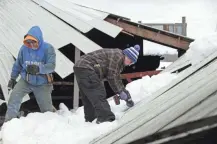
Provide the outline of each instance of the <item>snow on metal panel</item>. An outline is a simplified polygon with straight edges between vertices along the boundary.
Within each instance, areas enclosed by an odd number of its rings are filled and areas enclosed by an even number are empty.
[[[76,10],[78,10],[86,14],[95,18],[101,19],[102,20],[106,18],[109,14],[110,13],[95,10],[90,8],[85,7],[72,2],[73,1],[67,0],[65,0],[71,3],[73,3],[72,8]]]
[[[108,16],[109,14],[110,13],[95,10],[93,9],[78,5],[78,4],[71,2],[73,1],[67,0],[45,0],[46,1],[56,6],[63,8],[65,7],[73,9],[77,11],[79,11],[94,18],[97,18],[102,20]],[[39,0],[39,1],[43,1],[43,0]]]
[[[217,115],[217,108],[215,109],[208,114],[207,117],[209,117]]]
[[[214,62],[210,65],[202,69],[200,68],[202,67],[217,57],[217,52],[211,55],[201,63],[197,65],[193,66],[185,71],[176,79],[169,84],[153,94],[153,98],[151,102],[147,103],[148,102],[143,101],[139,103],[134,107],[128,111],[126,113],[119,122],[122,124],[119,127],[100,137],[91,142],[95,144],[100,143],[126,143],[153,133],[158,131],[195,106],[205,99],[210,95],[216,91],[217,77],[217,67]],[[206,76],[209,75],[209,77]]]
[[[122,28],[114,25],[108,22],[97,19],[92,20],[88,21],[88,23],[96,28],[101,31],[107,34],[108,35],[113,37],[114,39],[122,30]]]
[[[176,86],[181,82],[187,78],[188,78],[193,74],[198,71],[201,67],[205,65],[210,61],[217,56],[217,52],[215,53],[214,53],[208,57],[204,61],[197,65],[192,66],[188,69],[187,69],[181,74],[180,74],[178,78],[172,81],[172,82],[165,86],[160,89],[153,94],[152,99],[153,100],[160,96],[161,95],[168,91],[172,88]],[[147,104],[142,102],[142,101],[136,105],[138,106],[136,107],[134,107],[127,112],[126,115],[124,115],[123,121],[126,122],[130,120],[132,120],[132,116],[134,117],[138,116],[141,111],[138,111],[138,109],[141,109],[145,111],[143,108],[145,106],[147,106]],[[131,117],[128,116],[131,115]]]
[[[150,115],[149,116],[147,112],[146,115],[137,119],[137,123],[139,127],[130,132],[123,137],[119,140],[116,141],[117,144],[129,142],[152,134],[157,132],[187,112],[193,107],[194,107],[209,96],[211,94],[216,91],[217,78],[216,80],[215,77],[217,77],[217,66],[213,65],[212,65],[208,68],[212,70],[210,78],[206,76],[208,70],[206,67],[206,71],[200,72],[194,75],[183,82],[176,87],[171,90],[155,100],[155,101],[159,101],[156,103],[152,103],[152,107],[149,107],[150,109],[149,113],[153,113],[151,115],[156,115],[150,119]],[[213,68],[214,69],[210,68],[215,66],[215,69]],[[139,122],[144,121],[141,123]]]
[[[54,6],[60,9],[66,13],[70,15],[79,21],[79,20],[82,21],[90,26],[91,26],[109,35],[110,36],[115,38],[122,30],[122,28],[105,21],[103,19],[109,15],[107,14],[102,14],[102,12],[95,11],[95,12],[95,16],[92,11],[94,11],[95,10],[90,9],[80,6],[73,4],[73,3],[66,0],[50,0],[46,2],[48,2]],[[58,16],[66,21],[69,21],[63,17],[66,15],[58,13]],[[54,13],[55,13],[55,10],[50,8],[48,8],[48,10]],[[74,25],[75,27],[79,29],[79,27],[82,27],[75,24]],[[36,0],[40,2],[37,3],[42,3],[43,6],[43,4],[42,0]],[[102,15],[102,16],[96,16],[96,13],[98,13],[98,15]],[[74,24],[72,23],[71,23],[72,25]]]
[[[208,117],[211,112],[215,111],[216,108],[217,110],[216,100],[217,102],[217,93],[215,93],[210,96],[203,102],[198,105],[194,108],[193,108],[185,114],[162,129],[161,131],[171,128],[175,127],[175,126],[183,124],[187,122],[198,120],[202,118],[204,118]]]
[[[68,11],[69,13],[69,10],[72,14],[74,16],[79,19],[84,20],[82,21],[86,21],[94,19],[94,18],[80,11],[75,9],[71,6],[75,5],[72,3],[70,3],[65,0],[54,0],[50,1],[47,1],[50,5],[51,4],[56,7],[66,12]],[[47,0],[38,0],[42,3],[44,1],[45,1]]]
[[[56,65],[56,70],[60,70],[59,71],[61,70],[61,75],[65,77],[69,75],[70,73],[74,71],[73,69],[74,63],[70,62],[72,64],[68,65],[64,65],[70,63],[67,61],[71,61],[67,58],[65,58],[65,56],[58,50],[56,50],[56,56],[57,54],[56,60],[58,63]]]
[[[27,0],[2,0],[0,3],[0,21],[1,19],[0,28],[0,40],[5,47],[12,53],[14,57],[17,57],[18,52],[23,40],[23,36],[27,33],[28,29],[35,25],[39,25],[43,32],[45,41],[47,41],[53,45],[56,50],[57,54],[57,66],[55,70],[62,78],[64,78],[73,72],[73,63],[66,57],[60,52],[57,49],[66,45],[70,43],[74,44],[75,46],[85,53],[91,52],[95,50],[101,49],[101,47],[93,42],[71,27],[54,16],[31,1]]]
[[[186,55],[185,53],[184,55],[183,55],[178,59],[175,61],[170,65],[163,71],[161,72],[172,72],[184,67],[190,64],[191,64],[191,62]]]
[[[75,17],[58,8],[52,5],[54,4],[50,3],[45,2],[47,1],[34,0],[32,0],[44,8],[48,10],[65,21],[71,25],[76,28],[80,31],[84,33],[86,33],[92,29],[93,27],[88,24],[83,22],[82,20],[78,19]]]

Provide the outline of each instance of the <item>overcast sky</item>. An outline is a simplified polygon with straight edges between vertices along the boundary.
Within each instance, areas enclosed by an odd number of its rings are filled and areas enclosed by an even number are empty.
[[[127,17],[136,22],[141,21],[145,23],[170,23],[181,22],[181,17],[186,16],[188,27],[187,25],[188,36],[195,38],[207,33],[210,33],[215,31],[217,27],[217,0],[69,0],[80,4],[88,6],[105,11],[123,16]]]

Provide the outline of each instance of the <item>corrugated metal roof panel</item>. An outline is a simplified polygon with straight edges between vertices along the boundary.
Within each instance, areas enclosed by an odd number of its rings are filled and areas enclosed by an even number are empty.
[[[161,72],[173,72],[190,64],[191,64],[191,62],[188,58],[186,54],[183,55],[178,59],[170,65],[163,71]]]
[[[217,108],[215,109],[208,114],[207,117],[212,116],[213,116],[217,115]]]
[[[103,21],[98,19],[94,19],[87,22],[89,23],[89,24],[93,26],[97,29],[101,31],[114,38],[122,31],[122,28],[120,27],[118,27],[112,24],[105,21]]]
[[[89,9],[75,4],[66,0],[49,0],[48,2],[60,10],[62,10],[62,12],[58,13],[56,9],[52,7],[47,6],[44,1],[38,0],[33,0],[40,4],[48,10],[50,11],[62,19],[68,22],[76,28],[80,30],[84,29],[87,31],[86,32],[90,30],[94,27],[95,28],[113,37],[116,37],[122,30],[122,28],[107,22],[103,20],[103,19],[109,15],[108,13],[105,13],[98,11],[95,10],[95,13],[92,12],[94,11],[93,9]],[[64,12],[70,15],[72,18],[74,22],[72,22],[72,20],[67,19],[66,14],[62,13],[63,12]],[[85,24],[80,25],[76,23],[81,23],[82,22]],[[82,28],[84,26],[87,28]],[[89,29],[88,27],[87,25],[89,25]],[[86,31],[83,31],[81,32],[85,32]]]
[[[185,114],[180,117],[176,120],[171,123],[162,129],[161,131],[166,130],[170,128],[172,128],[178,125],[184,124],[184,123],[197,120],[208,117],[210,113],[213,113],[211,112],[216,111],[217,107],[216,103],[217,99],[217,94],[215,91],[215,93],[211,95],[203,102],[199,104],[193,108]]]
[[[217,51],[199,64],[191,67],[185,71],[176,79],[169,84],[162,88],[160,90],[153,94],[153,99],[149,102],[141,102],[131,109],[123,116],[121,121],[122,125],[108,133],[98,138],[91,143],[95,144],[100,143],[118,143],[116,144],[133,142],[132,141],[152,134],[161,130],[172,122],[177,120],[186,113],[190,111],[191,109],[196,107],[210,97],[210,95],[214,94],[216,91],[217,80],[215,79],[217,76],[217,71],[216,60],[212,61],[217,57]],[[212,108],[215,109],[215,107]]]
[[[158,105],[156,102],[155,105],[156,108],[150,107],[149,106],[150,110],[149,112],[156,116],[151,118],[146,112],[147,116],[140,117],[137,121],[140,121],[137,126],[140,126],[136,129],[135,129],[124,136],[119,140],[118,140],[114,143],[123,143],[135,140],[152,134],[159,131],[161,129],[180,117],[182,115],[187,112],[193,107],[205,99],[216,90],[215,84],[216,85],[217,84],[217,80],[213,80],[214,77],[210,77],[206,79],[206,78],[202,77],[202,81],[199,75],[197,80],[195,77],[195,81],[192,81],[188,80],[176,88],[175,88],[169,93],[162,95],[162,97],[164,97],[161,102],[160,103],[160,98],[158,98]],[[216,78],[217,75],[216,69],[215,69],[214,73],[213,73]],[[168,101],[164,101],[163,99],[168,99],[166,98],[171,99]],[[192,84],[187,86],[187,82]],[[143,124],[141,123],[140,122],[146,120]],[[198,82],[198,85],[195,85],[195,82]],[[176,94],[175,92],[176,89]]]
[[[80,31],[84,33],[86,33],[92,29],[94,27],[90,25],[86,23],[85,23],[81,20],[64,11],[63,10],[58,8],[52,5],[54,4],[50,3],[45,2],[47,1],[36,0],[32,0],[44,8],[50,11],[51,12],[55,15],[59,17],[71,25],[76,28]]]
[[[102,20],[108,16],[109,14],[109,13],[96,10],[92,9],[82,6],[81,6],[77,4],[72,2],[73,1],[67,0],[66,0],[67,2],[72,3],[74,4],[70,6],[72,7],[72,8],[76,10],[80,11],[92,17],[97,18]],[[49,1],[51,0],[47,0],[45,1]]]
[[[18,51],[22,43],[24,34],[34,25],[39,25],[42,30],[44,35],[44,39],[50,43],[56,48],[57,56],[57,66],[55,71],[63,78],[64,78],[73,72],[73,63],[61,53],[57,49],[66,45],[70,43],[74,44],[75,46],[85,53],[91,52],[95,50],[101,49],[101,47],[90,40],[74,29],[45,10],[40,7],[36,4],[29,0],[2,0],[0,3],[0,16],[1,20],[0,27],[0,40],[5,47],[12,53],[14,57],[17,57]]]

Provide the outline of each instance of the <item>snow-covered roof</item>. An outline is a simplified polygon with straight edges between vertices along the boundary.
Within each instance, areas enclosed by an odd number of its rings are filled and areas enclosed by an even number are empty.
[[[179,124],[185,123],[192,120],[199,119],[203,117],[207,117],[211,113],[216,113],[217,106],[213,103],[212,99],[217,99],[216,90],[216,83],[217,85],[216,77],[217,73],[216,60],[214,60],[217,56],[217,52],[211,55],[201,63],[188,69],[181,75],[176,79],[169,84],[153,94],[152,99],[149,103],[141,102],[127,112],[122,118],[122,125],[106,134],[91,142],[95,144],[102,143],[106,144],[113,143],[117,144],[124,143],[128,143],[155,133],[175,126]],[[213,104],[208,109],[208,104]],[[212,74],[208,78],[206,74]],[[207,107],[202,110],[203,107]],[[199,103],[203,102],[203,104]],[[210,64],[208,63],[213,62]]]
[[[29,28],[30,28],[34,25],[40,26],[42,30],[44,35],[44,39],[50,43],[56,48],[57,58],[57,66],[55,71],[63,78],[74,72],[73,71],[73,63],[58,50],[60,48],[70,43],[74,44],[78,48],[85,53],[87,53],[96,50],[101,49],[101,47],[89,39],[73,28],[50,13],[33,2],[29,0],[2,0],[0,3],[0,12],[1,22],[0,31],[1,29],[0,37],[0,41],[5,48],[15,57],[17,57],[18,51],[22,43],[23,37],[27,32]]]
[[[187,52],[187,59],[191,61],[192,66],[187,69],[183,72],[179,74],[177,78],[164,87],[160,89],[151,95],[151,99],[148,103],[145,99],[139,103],[133,108],[128,110],[122,118],[119,126],[115,129],[104,135],[99,137],[91,142],[95,144],[102,143],[108,144],[111,143],[117,144],[124,143],[128,143],[153,134],[157,132],[165,130],[188,122],[196,120],[213,115],[217,113],[217,107],[214,102],[217,98],[216,90],[217,90],[216,86],[217,82],[216,78],[217,74],[216,58],[217,56],[217,46],[216,39],[217,33],[215,33],[201,39],[197,39],[194,43],[192,43],[191,47]],[[193,59],[197,59],[197,63],[193,63],[196,61]],[[183,58],[181,61],[186,59]]]

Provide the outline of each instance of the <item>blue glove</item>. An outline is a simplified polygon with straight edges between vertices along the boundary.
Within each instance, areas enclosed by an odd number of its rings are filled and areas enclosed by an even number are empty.
[[[128,98],[128,96],[126,92],[124,91],[122,91],[119,95],[121,100],[127,100]]]

